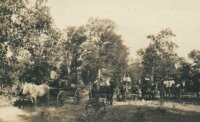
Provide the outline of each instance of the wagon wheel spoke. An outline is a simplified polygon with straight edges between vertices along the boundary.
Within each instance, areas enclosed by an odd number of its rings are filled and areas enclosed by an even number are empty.
[[[65,91],[60,91],[57,97],[57,106],[60,107],[64,106],[65,103],[67,98],[67,95]]]

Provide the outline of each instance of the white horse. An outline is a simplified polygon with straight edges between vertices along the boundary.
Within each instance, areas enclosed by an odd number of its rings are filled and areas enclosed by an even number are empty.
[[[169,80],[167,81],[163,81],[163,85],[167,88],[171,88],[174,84],[175,86],[175,81],[173,80]]]
[[[165,89],[166,95],[168,95],[169,100],[172,96],[173,98],[174,92],[175,81],[173,80],[165,80],[167,81],[163,81],[163,84]]]
[[[46,99],[44,100],[47,100],[47,104],[49,100],[49,93],[50,87],[46,84],[37,85],[32,83],[25,83],[22,87],[22,94],[24,95],[28,95],[31,99],[34,104],[35,102],[35,107],[37,107],[37,99],[38,97],[42,97]]]

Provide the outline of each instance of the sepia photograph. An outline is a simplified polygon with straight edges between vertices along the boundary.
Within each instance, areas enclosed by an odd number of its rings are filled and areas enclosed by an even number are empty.
[[[200,122],[200,0],[0,0],[0,122]]]

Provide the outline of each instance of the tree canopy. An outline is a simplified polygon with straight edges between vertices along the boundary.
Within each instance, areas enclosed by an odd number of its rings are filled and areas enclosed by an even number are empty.
[[[105,78],[106,74],[109,77],[116,78],[115,80],[120,77],[114,77],[114,75],[118,76],[120,73],[122,74],[126,66],[128,53],[127,48],[122,44],[122,40],[120,36],[121,35],[116,34],[115,29],[116,26],[113,21],[105,19],[95,18],[89,18],[88,23],[80,27],[72,27],[67,29],[67,39],[68,45],[70,45],[68,49],[68,56],[71,56],[71,71],[77,72],[77,68],[81,73],[81,76],[86,83],[88,82],[92,82],[96,79],[99,70],[102,70],[102,74],[103,74]],[[106,71],[105,75],[104,73],[105,69]]]
[[[196,84],[198,91],[199,87],[200,51],[198,50],[192,50],[188,55],[192,62],[190,62],[178,56],[176,50],[178,47],[174,41],[175,34],[168,28],[161,30],[159,33],[146,36],[150,43],[147,47],[138,51],[140,58],[131,62],[128,58],[129,54],[128,49],[123,43],[121,35],[116,32],[117,25],[112,20],[99,18],[89,18],[88,22],[82,25],[67,27],[63,31],[54,26],[53,20],[50,14],[50,9],[47,5],[47,0],[36,0],[32,1],[26,0],[1,0],[0,3],[0,80],[1,84],[11,85],[15,83],[24,82],[33,82],[39,84],[49,80],[52,71],[57,73],[57,78],[67,79],[74,83],[81,81],[87,84],[88,83],[93,82],[99,77],[106,77],[116,82],[121,81],[124,75],[128,73],[133,82],[139,82],[143,78],[150,78],[152,82],[162,82],[163,80],[176,79],[179,81],[189,81],[185,83],[192,84],[191,79]]]
[[[50,74],[52,70],[58,73],[59,78],[65,78],[71,80],[75,83],[79,80],[83,80],[85,83],[92,82],[96,79],[99,70],[109,71],[105,74],[115,79],[119,79],[125,70],[127,62],[128,51],[121,38],[122,37],[115,32],[116,25],[112,20],[96,18],[90,18],[87,23],[79,27],[68,27],[63,31],[58,29],[53,26],[53,20],[51,16],[45,0],[34,0],[36,1],[22,0],[17,1],[11,0],[2,0],[0,6],[0,36],[0,49],[1,55],[0,59],[1,65],[1,78],[5,80],[1,83],[10,84],[18,82],[34,82],[39,84],[50,79]]]
[[[138,53],[142,58],[143,76],[143,77],[147,77],[151,79],[152,82],[157,82],[165,80],[174,78],[174,76],[176,73],[176,64],[178,60],[178,57],[176,52],[175,51],[175,50],[178,46],[171,40],[175,35],[168,27],[167,29],[161,30],[158,34],[154,35],[148,35],[147,38],[150,39],[150,42],[148,46],[144,49],[139,50]]]

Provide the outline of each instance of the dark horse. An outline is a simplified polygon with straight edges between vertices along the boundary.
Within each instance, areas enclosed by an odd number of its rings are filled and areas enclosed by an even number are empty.
[[[114,84],[111,83],[110,85],[98,85],[97,83],[93,83],[91,91],[91,96],[89,97],[96,101],[99,101],[99,98],[106,98],[106,103],[110,105],[114,104],[113,103],[113,99],[114,89],[115,88]]]

